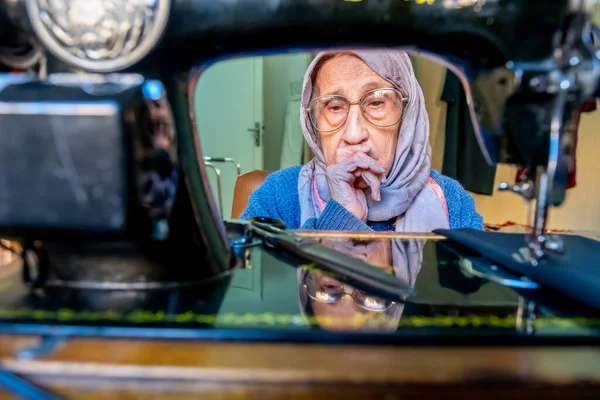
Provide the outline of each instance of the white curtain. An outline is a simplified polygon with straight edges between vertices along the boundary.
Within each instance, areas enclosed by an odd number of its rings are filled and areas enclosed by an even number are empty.
[[[288,103],[286,113],[283,138],[282,143],[282,151],[280,164],[280,168],[283,169],[292,166],[303,164],[304,145],[305,141],[303,136],[300,122],[301,102],[300,96],[294,96]]]

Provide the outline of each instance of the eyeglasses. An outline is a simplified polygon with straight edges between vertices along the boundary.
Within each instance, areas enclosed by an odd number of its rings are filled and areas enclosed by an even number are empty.
[[[390,127],[400,122],[404,106],[404,103],[408,101],[398,90],[390,88],[374,89],[366,93],[357,101],[353,102],[343,96],[337,95],[329,95],[316,98],[310,102],[307,112],[310,120],[315,129],[321,132],[332,132],[342,127],[346,122],[351,105],[359,105],[362,114],[368,122],[379,127]]]
[[[329,304],[337,303],[345,297],[350,297],[355,304],[364,309],[376,312],[382,312],[388,310],[394,303],[394,302],[375,296],[371,296],[360,290],[353,288],[349,294],[342,283],[330,278],[320,279],[311,272],[308,272],[305,276],[302,285],[307,294],[312,300]]]

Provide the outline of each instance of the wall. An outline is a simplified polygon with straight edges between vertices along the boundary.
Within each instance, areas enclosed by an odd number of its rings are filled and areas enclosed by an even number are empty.
[[[598,201],[600,194],[600,158],[598,154],[600,147],[600,111],[582,114],[579,130],[577,153],[577,187],[569,190],[564,204],[560,208],[550,209],[548,227],[558,229],[597,230],[600,226],[600,205]],[[445,77],[445,68],[432,61],[420,58],[414,61],[416,75],[420,82],[426,99],[426,106],[430,119],[430,139],[433,152],[432,167],[441,171],[443,158],[446,114],[445,103],[439,100]],[[502,223],[509,220],[519,223],[527,223],[529,207],[521,197],[511,193],[496,191],[490,196],[472,194],[476,202],[477,209],[488,223]],[[496,188],[503,180],[512,184],[515,180],[516,167],[501,165],[497,169],[495,183]]]
[[[440,101],[445,75],[445,69],[438,64],[428,59],[413,56],[411,57],[415,74],[424,94],[426,106],[430,122],[430,141],[432,148],[432,168],[441,171],[443,162],[443,156],[445,140],[445,134],[446,108],[445,103]]]
[[[561,207],[549,211],[549,227],[559,229],[596,230],[600,229],[600,204],[598,200],[600,193],[600,158],[598,154],[600,147],[600,112],[583,113],[580,124],[577,151],[577,187],[568,190],[566,200]],[[512,219],[516,222],[526,222],[528,217],[528,208],[522,199],[509,193],[500,193],[496,191],[492,197],[482,196],[475,196],[478,209],[484,216],[488,222],[501,222]],[[502,166],[497,169],[496,180],[496,185],[503,181],[514,182],[516,167]]]
[[[273,171],[279,169],[284,126],[287,103],[292,94],[290,83],[301,83],[308,65],[309,56],[305,53],[298,54],[289,54],[264,57],[263,97],[264,125],[263,141],[264,145],[264,169]]]

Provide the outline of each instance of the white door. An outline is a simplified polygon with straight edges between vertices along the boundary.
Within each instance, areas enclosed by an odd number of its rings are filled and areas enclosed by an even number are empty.
[[[203,154],[210,157],[228,157],[240,164],[242,174],[249,171],[263,168],[262,128],[263,124],[263,57],[247,57],[238,59],[217,62],[201,74],[196,89],[194,101],[196,122]],[[221,207],[224,219],[230,219],[234,189],[238,173],[232,163],[212,163],[220,170],[221,192]],[[219,202],[217,179],[214,169],[206,168],[216,202]],[[254,131],[258,127],[258,132]]]

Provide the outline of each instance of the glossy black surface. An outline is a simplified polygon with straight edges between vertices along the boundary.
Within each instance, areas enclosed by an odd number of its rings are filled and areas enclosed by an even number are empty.
[[[167,241],[187,244],[181,248],[194,247],[192,253],[215,265],[214,269],[221,270],[231,265],[225,234],[207,190],[207,180],[201,164],[202,154],[191,121],[189,80],[188,72],[195,66],[205,66],[218,60],[248,54],[260,54],[332,47],[408,47],[432,54],[456,67],[472,90],[478,113],[472,115],[481,146],[491,162],[510,162],[528,166],[544,164],[547,160],[550,134],[548,130],[555,95],[530,89],[529,80],[552,71],[564,70],[564,61],[570,57],[569,51],[576,49],[585,67],[594,47],[581,36],[589,30],[584,13],[568,0],[537,2],[501,0],[471,1],[432,0],[428,1],[380,0],[351,1],[337,0],[222,0],[218,1],[172,0],[167,29],[155,50],[127,72],[141,72],[148,78],[158,78],[164,86],[168,102],[172,108],[176,132],[177,160],[180,166],[175,175],[183,183],[173,202],[173,227]],[[0,14],[15,24],[4,24],[0,33],[4,38],[26,33],[27,26],[17,19],[19,2],[3,3]],[[574,107],[596,88],[586,88],[575,79],[569,107]],[[128,163],[137,158],[132,148],[128,148],[125,155]],[[153,252],[155,242],[142,243],[143,251]],[[65,228],[55,223],[53,235],[63,233]],[[554,188],[564,188],[558,173]],[[90,146],[86,153],[95,161],[94,149]],[[128,194],[128,204],[137,200],[135,195]],[[560,57],[555,57],[558,46],[564,54]],[[87,231],[82,223],[73,229]],[[74,100],[73,96],[65,94],[64,101]],[[34,239],[46,239],[30,231]],[[167,246],[170,251],[178,250],[178,246]],[[7,221],[0,220],[0,227],[6,227]],[[50,62],[49,73],[56,72]],[[563,199],[559,189],[556,198]]]
[[[161,273],[180,267],[206,277],[219,275],[233,264],[224,229],[210,195],[197,134],[191,121],[189,75],[190,68],[245,54],[260,54],[330,47],[411,47],[435,55],[459,68],[465,84],[470,83],[478,112],[472,114],[482,146],[491,162],[509,162],[528,166],[545,164],[548,158],[549,130],[556,94],[543,88],[531,88],[530,81],[552,72],[572,72],[564,63],[574,48],[584,61],[581,68],[588,66],[593,48],[582,36],[586,22],[581,13],[572,12],[573,1],[555,0],[542,2],[497,0],[459,2],[440,0],[423,2],[398,0],[366,1],[320,0],[223,0],[217,1],[173,0],[168,30],[156,50],[128,72],[143,72],[146,78],[157,78],[164,84],[176,131],[178,179],[186,184],[178,185],[172,208],[169,235],[161,242],[128,236],[124,247],[134,248],[144,260],[158,260],[163,267]],[[19,306],[53,307],[57,310],[67,306],[85,310],[78,299],[97,297],[97,292],[54,292],[44,297],[21,297],[7,294],[4,303]],[[194,296],[211,296],[212,288],[199,287],[192,294],[163,292],[151,299],[145,293],[143,299],[169,315],[168,304],[192,309],[193,313],[202,313]],[[561,104],[568,112],[595,90],[593,78],[588,81],[574,79],[568,104]],[[50,226],[53,238],[66,233],[62,247],[66,256],[79,255],[73,243],[81,239],[82,226],[75,230],[61,230],[56,226]],[[88,263],[89,270],[98,282],[114,278],[114,269],[102,270],[100,263]],[[281,303],[277,300],[252,308],[250,302],[245,302],[242,312],[263,313],[273,312],[272,304]],[[137,202],[139,185],[129,184],[127,203]],[[82,247],[98,252],[102,243],[85,243]],[[126,148],[127,163],[137,160],[133,149]],[[92,161],[98,161],[92,145],[85,152]],[[30,239],[49,239],[33,231],[28,231]],[[111,325],[110,320],[94,319],[96,325]],[[108,266],[119,253],[107,253]],[[67,312],[69,323],[77,325],[77,319]],[[101,301],[109,300],[116,292],[100,297]],[[200,304],[213,307],[218,304],[211,300]],[[565,188],[558,178],[553,188]],[[563,52],[559,57],[554,53],[558,46]],[[7,30],[0,33],[5,37],[13,34]],[[189,259],[197,260],[197,264],[188,266]],[[126,307],[127,302],[119,300],[120,307]],[[286,329],[297,326],[288,321]],[[135,303],[132,309],[145,309]],[[162,322],[163,326],[181,326]]]
[[[205,59],[229,53],[233,54],[262,49],[306,48],[315,46],[412,45],[440,54],[446,53],[473,61],[475,66],[489,67],[503,65],[506,60],[515,59],[526,61],[546,58],[552,54],[553,46],[551,36],[562,28],[561,24],[569,5],[568,1],[557,0],[541,2],[490,0],[484,2],[470,1],[461,2],[436,0],[428,2],[396,0],[370,1],[320,0],[276,0],[272,1],[252,0],[215,1],[175,0],[161,51],[176,56],[178,63],[173,67],[188,68]]]
[[[113,93],[91,93],[80,86],[79,82],[70,82],[63,84],[49,84],[31,80],[24,74],[0,74],[0,129],[4,134],[0,137],[3,178],[0,182],[2,209],[0,215],[2,229],[38,229],[79,227],[83,230],[101,232],[122,230],[126,223],[127,177],[123,172],[127,167],[125,138],[129,132],[121,116],[135,107],[135,87],[129,84],[115,85],[112,89]],[[88,149],[94,149],[95,158],[89,156]]]
[[[175,117],[162,82],[144,79],[139,75],[120,76],[116,79],[69,75],[54,75],[46,81],[39,81],[26,74],[0,74],[0,158],[3,171],[0,181],[0,236],[19,239],[25,249],[35,252],[39,261],[37,269],[46,274],[50,269],[55,277],[68,282],[92,282],[97,285],[112,284],[146,286],[207,280],[226,274],[233,260],[229,254],[216,255],[206,250],[205,234],[196,223],[187,186],[180,183],[181,160],[176,138]],[[204,268],[183,268],[184,259],[205,259]],[[178,124],[180,133],[190,121],[187,114],[185,122]],[[190,168],[198,168],[194,160]],[[44,284],[38,280],[36,286]]]
[[[209,286],[192,286],[187,289],[152,291],[120,291],[78,290],[52,286],[31,293],[22,285],[18,274],[0,281],[0,331],[61,335],[81,335],[231,339],[258,340],[395,342],[402,343],[418,342],[477,343],[568,343],[574,345],[596,343],[600,338],[600,319],[558,295],[544,290],[523,290],[519,291],[470,275],[462,262],[438,240],[386,240],[353,243],[346,240],[328,240],[325,244],[352,254],[395,274],[398,279],[412,282],[416,293],[404,304],[396,304],[384,313],[367,312],[347,298],[333,306],[311,300],[304,295],[299,271],[295,266],[283,263],[261,247],[253,247],[245,269],[238,269],[231,280],[222,280]],[[424,249],[412,254],[423,261],[416,264],[399,255],[398,249],[418,249]],[[391,257],[395,261],[393,269],[384,262]],[[317,274],[318,266],[301,269]],[[548,298],[560,305],[556,307],[547,302]]]

